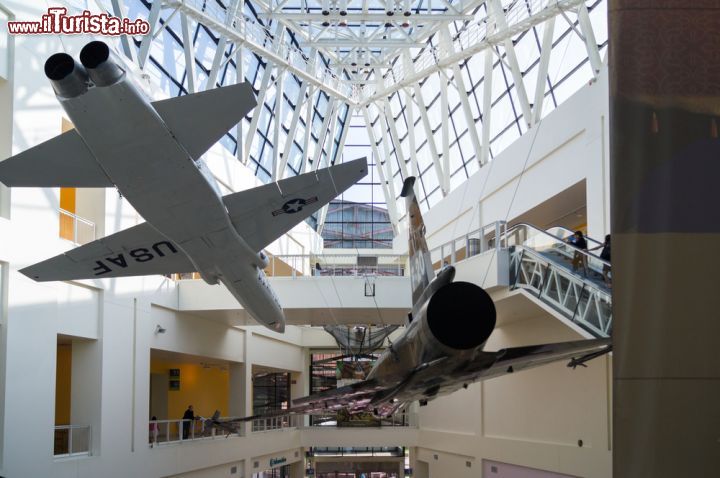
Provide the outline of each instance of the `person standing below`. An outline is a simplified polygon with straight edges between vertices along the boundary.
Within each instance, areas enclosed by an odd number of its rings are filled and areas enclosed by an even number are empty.
[[[610,264],[611,260],[611,235],[607,233],[603,244],[594,248],[589,250],[594,250],[602,248],[600,255],[601,259],[606,262],[603,265],[602,273],[605,284],[609,289],[611,287],[611,283],[610,276],[611,268]]]
[[[587,276],[587,268],[586,255],[582,251],[587,252],[587,242],[581,230],[576,230],[574,235],[569,238],[567,242],[574,246],[575,248],[572,264],[572,271],[576,272],[579,266],[582,265],[584,275]]]
[[[182,435],[184,440],[188,438],[190,429],[193,425],[195,418],[193,409],[193,405],[189,405],[187,410],[184,412],[182,426]]]

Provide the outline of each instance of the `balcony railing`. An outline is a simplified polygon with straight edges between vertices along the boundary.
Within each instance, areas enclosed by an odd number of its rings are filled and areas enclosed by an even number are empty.
[[[149,421],[149,431],[148,440],[151,447],[156,446],[200,440],[206,440],[218,438],[225,438],[229,435],[226,429],[206,425],[204,420],[176,419],[178,420],[153,420]],[[242,427],[239,427],[235,433],[230,433],[231,436],[242,436]],[[224,417],[219,420],[226,420],[234,417]]]
[[[60,458],[91,455],[91,448],[92,438],[90,426],[70,425],[60,425],[54,427],[54,458]]]
[[[96,227],[95,223],[63,209],[59,209],[60,219],[60,229],[59,233],[60,237],[79,245],[85,244],[96,240]]]
[[[405,275],[407,260],[407,255],[387,254],[368,255],[364,254],[310,254],[306,255],[272,255],[268,266],[265,270],[267,275],[277,277],[328,276],[361,277],[366,276],[401,276]]]
[[[304,415],[295,415],[287,414],[274,417],[256,419],[252,421],[252,431],[253,433],[284,429],[287,428],[295,428],[302,427],[304,423]]]

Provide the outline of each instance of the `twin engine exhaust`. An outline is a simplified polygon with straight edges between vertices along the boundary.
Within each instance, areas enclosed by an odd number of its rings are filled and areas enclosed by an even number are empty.
[[[51,56],[46,62],[44,67],[45,73],[50,81],[57,96],[66,99],[78,97],[87,92],[91,83],[100,87],[110,86],[122,80],[125,72],[106,43],[99,41],[93,41],[84,46],[80,54],[80,62],[76,61],[73,57],[65,53],[58,53]]]

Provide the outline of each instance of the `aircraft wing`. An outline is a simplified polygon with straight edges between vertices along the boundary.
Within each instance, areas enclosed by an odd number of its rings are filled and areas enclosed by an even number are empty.
[[[164,236],[147,223],[143,223],[86,244],[54,257],[20,270],[25,275],[37,281],[57,281],[134,276],[188,272],[194,272],[195,268],[186,255]]]
[[[255,188],[224,196],[223,200],[228,210],[231,219],[238,232],[253,250],[259,251],[278,238],[325,205],[367,174],[367,163],[365,157],[353,161],[274,182]]]
[[[611,338],[574,341],[526,346],[502,349],[496,352],[478,352],[472,360],[465,360],[455,357],[446,357],[429,364],[418,367],[409,378],[399,399],[406,401],[429,399],[455,391],[467,384],[525,370],[554,362],[568,360],[568,366],[582,365],[586,361],[611,351]]]
[[[112,187],[113,185],[80,136],[75,130],[70,130],[64,133],[5,160],[0,162],[0,182],[9,187]]]
[[[531,368],[558,361],[577,359],[587,356],[595,357],[611,351],[612,343],[611,338],[594,339],[508,348],[500,350],[494,353],[497,357],[495,363],[482,373],[482,379],[490,378]],[[572,362],[567,366],[573,366]]]
[[[247,82],[208,90],[196,93],[153,102],[153,106],[178,141],[182,144],[193,159],[197,160],[213,145],[218,141],[249,112],[257,105],[252,86]]]
[[[392,410],[415,400],[432,399],[438,396],[457,390],[470,383],[524,370],[557,361],[580,359],[567,365],[580,365],[584,358],[594,358],[611,350],[611,339],[593,339],[501,349],[496,352],[480,352],[471,360],[461,360],[456,357],[444,357],[421,365],[413,370],[409,370],[405,379],[391,386],[381,384],[375,380],[367,380],[333,390],[294,400],[291,407],[263,417],[291,413],[302,413],[329,412],[345,409],[351,412],[381,410]],[[262,417],[256,416],[242,419],[244,421]]]

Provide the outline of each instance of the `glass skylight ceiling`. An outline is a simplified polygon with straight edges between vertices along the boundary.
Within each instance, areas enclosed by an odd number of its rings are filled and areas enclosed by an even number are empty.
[[[123,16],[149,19],[156,38],[151,42],[134,39],[134,53],[143,67],[170,96],[205,89],[211,80],[216,86],[236,83],[239,74],[252,83],[262,104],[258,118],[246,117],[239,132],[233,129],[221,143],[265,182],[366,155],[372,165],[372,176],[346,193],[346,200],[387,207],[395,227],[403,212],[397,200],[405,175],[419,175],[418,194],[425,211],[532,127],[558,105],[597,75],[607,48],[606,0],[541,0],[397,1],[355,0],[339,1],[293,0],[273,2],[246,0],[165,0],[160,8],[145,0],[124,0]],[[187,68],[185,57],[193,57],[192,68]],[[103,4],[113,14],[112,1]]]

